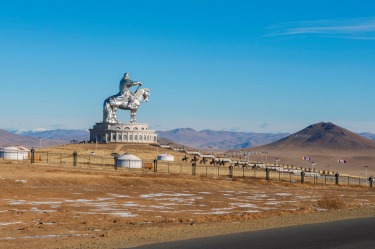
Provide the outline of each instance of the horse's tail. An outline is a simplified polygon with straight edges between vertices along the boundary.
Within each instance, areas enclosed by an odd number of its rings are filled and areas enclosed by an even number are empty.
[[[107,122],[106,121],[108,118],[108,116],[111,110],[112,109],[110,104],[109,102],[109,98],[105,99],[105,100],[103,104],[103,122]]]

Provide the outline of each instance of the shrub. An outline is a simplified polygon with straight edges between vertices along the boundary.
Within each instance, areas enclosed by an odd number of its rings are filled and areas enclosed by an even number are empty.
[[[318,201],[318,207],[321,208],[329,210],[336,210],[344,207],[345,205],[344,201],[339,198],[340,197],[334,196],[329,196],[325,195],[319,200]]]

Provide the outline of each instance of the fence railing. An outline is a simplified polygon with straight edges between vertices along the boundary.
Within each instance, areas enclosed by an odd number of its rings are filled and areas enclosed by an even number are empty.
[[[374,183],[374,177],[369,178],[354,176],[341,176],[338,174],[332,175],[310,174],[302,171],[300,175],[292,171],[279,171],[274,167],[239,167],[216,165],[198,165],[194,163],[173,162],[153,160],[143,160],[143,166],[141,170],[146,171],[152,171],[156,173],[161,173],[185,175],[205,176],[209,177],[246,178],[253,178],[285,182],[319,184],[331,185],[368,186],[372,187]],[[102,156],[91,154],[90,155],[74,153],[71,154],[63,153],[36,151],[31,151],[30,155],[26,161],[33,163],[88,168],[102,168],[120,170],[138,170],[131,167],[124,167],[116,166],[116,156]]]

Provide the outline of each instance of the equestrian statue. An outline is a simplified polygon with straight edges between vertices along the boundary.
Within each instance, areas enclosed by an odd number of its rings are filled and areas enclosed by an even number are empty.
[[[136,120],[136,113],[141,102],[147,102],[151,91],[147,88],[140,88],[143,84],[139,81],[134,81],[130,80],[130,74],[126,72],[120,82],[119,88],[119,92],[115,95],[109,97],[104,101],[103,108],[103,123],[120,123],[116,115],[117,109],[126,110],[130,110],[130,122],[135,124]],[[133,92],[131,92],[130,88],[137,85],[138,85],[137,89]]]

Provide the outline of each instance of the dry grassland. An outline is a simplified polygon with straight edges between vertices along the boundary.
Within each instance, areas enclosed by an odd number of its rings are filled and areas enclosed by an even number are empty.
[[[244,180],[240,179],[214,178],[173,175],[108,169],[88,169],[68,167],[0,161],[0,248],[123,248],[152,243],[229,233],[278,227],[359,217],[375,216],[375,188],[282,183],[253,179]],[[142,158],[153,159],[157,153],[165,152],[153,146],[140,150],[138,146],[72,145],[52,148],[51,152],[70,153],[75,150],[79,153],[89,153],[95,150],[95,154],[107,156],[114,152],[122,153],[126,152],[133,153]],[[166,151],[180,157],[178,152]]]

